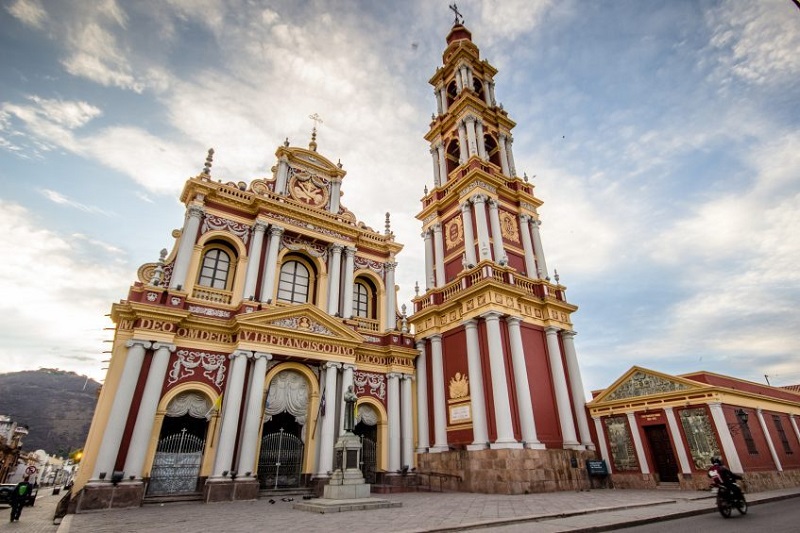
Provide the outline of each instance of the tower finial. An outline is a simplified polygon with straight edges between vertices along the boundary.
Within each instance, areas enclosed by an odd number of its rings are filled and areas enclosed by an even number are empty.
[[[316,152],[317,146],[316,140],[317,130],[317,125],[324,123],[320,116],[316,113],[312,114],[314,115],[309,115],[309,117],[314,123],[312,130],[311,142],[309,144],[309,149]]]
[[[390,222],[390,213],[386,211],[385,218],[385,234],[387,235],[391,235]]]
[[[462,15],[458,10],[456,3],[452,3],[449,7],[454,13],[454,25],[463,25],[464,20]]]
[[[213,162],[214,149],[210,148],[208,151],[203,170],[201,174],[207,177],[210,177],[210,172]]]

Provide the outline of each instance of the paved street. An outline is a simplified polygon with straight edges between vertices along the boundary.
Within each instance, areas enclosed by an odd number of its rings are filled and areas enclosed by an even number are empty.
[[[209,504],[189,503],[69,515],[58,529],[51,521],[58,498],[45,488],[33,508],[26,508],[19,523],[8,523],[8,510],[1,512],[0,531],[64,533],[90,532],[97,533],[141,533],[154,531],[213,532],[235,530],[240,532],[341,530],[355,533],[394,532],[457,531],[479,527],[501,532],[543,532],[611,530],[626,524],[647,522],[716,511],[709,493],[702,492],[610,490],[507,496],[459,493],[411,493],[390,495],[389,499],[404,503],[401,508],[328,514],[322,515],[292,509],[292,502],[277,501],[274,505],[265,500]],[[800,496],[800,488],[747,495],[751,503]]]

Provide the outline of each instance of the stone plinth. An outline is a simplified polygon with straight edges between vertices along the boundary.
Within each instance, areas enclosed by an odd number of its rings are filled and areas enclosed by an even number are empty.
[[[141,506],[144,495],[144,487],[141,481],[121,482],[115,485],[110,482],[91,483],[86,485],[75,497],[75,512],[79,512],[91,510],[136,507]]]
[[[230,501],[234,499],[235,489],[235,484],[232,480],[225,478],[221,479],[209,479],[203,487],[203,501],[206,503],[225,501]]]
[[[345,499],[341,500],[327,499],[319,498],[293,504],[294,509],[324,514],[329,513],[390,508],[402,507],[402,503],[376,498]]]

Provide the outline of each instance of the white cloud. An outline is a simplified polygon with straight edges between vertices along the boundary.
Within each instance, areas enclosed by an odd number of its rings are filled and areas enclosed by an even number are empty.
[[[68,206],[90,214],[100,214],[106,216],[111,216],[111,212],[96,206],[87,205],[72,199],[56,191],[49,189],[41,189],[39,192],[49,200],[57,204]]]
[[[13,16],[29,26],[37,28],[42,28],[47,18],[47,13],[41,4],[38,0],[17,0],[6,7],[7,11]]]

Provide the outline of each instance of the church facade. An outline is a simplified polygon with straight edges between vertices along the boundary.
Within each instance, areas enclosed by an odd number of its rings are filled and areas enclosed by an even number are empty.
[[[541,235],[538,209],[542,204],[527,176],[518,177],[513,155],[511,131],[515,124],[495,98],[494,77],[498,71],[482,58],[467,28],[457,22],[448,35],[442,64],[430,80],[438,106],[425,139],[430,143],[433,167],[433,187],[425,193],[419,215],[425,247],[425,292],[414,299],[413,325],[419,354],[417,364],[419,470],[441,473],[448,488],[489,493],[517,493],[586,488],[585,461],[595,457],[575,347],[571,316],[578,308],[569,303],[556,271],[548,271]]]

